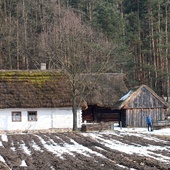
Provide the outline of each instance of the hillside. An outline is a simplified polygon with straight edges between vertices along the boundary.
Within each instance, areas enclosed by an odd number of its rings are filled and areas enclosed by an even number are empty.
[[[112,169],[121,170],[126,169],[155,170],[159,169],[163,170],[167,170],[170,165],[170,140],[169,136],[165,136],[159,137],[153,134],[163,134],[160,129],[149,134],[145,128],[142,132],[134,129],[128,132],[128,129],[122,130],[118,129],[113,132],[77,133],[43,133],[21,134],[0,134],[0,169],[6,170],[10,169],[14,170],[18,169],[20,170],[24,169],[33,170],[70,170],[114,170]]]

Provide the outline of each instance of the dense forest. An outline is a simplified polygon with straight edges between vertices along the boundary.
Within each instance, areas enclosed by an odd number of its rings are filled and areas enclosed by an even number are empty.
[[[86,70],[90,72],[107,72],[126,73],[129,80],[133,86],[142,84],[146,84],[155,90],[160,96],[170,96],[170,91],[169,87],[170,81],[170,76],[169,72],[170,66],[170,36],[169,32],[170,28],[170,0],[35,0],[0,0],[0,68],[5,70],[14,69],[21,70],[40,69],[40,63],[47,63],[47,69],[59,69],[65,68],[74,72],[82,73]],[[82,68],[77,71],[77,67]]]

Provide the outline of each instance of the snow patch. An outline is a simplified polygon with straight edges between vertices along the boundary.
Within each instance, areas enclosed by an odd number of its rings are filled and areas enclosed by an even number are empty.
[[[48,143],[42,138],[40,136],[36,135],[34,136],[37,136],[43,145],[45,149],[46,149],[50,152],[51,152],[56,155],[60,157],[62,159],[64,159],[62,156],[63,153],[66,153],[71,155],[74,156],[74,154],[70,153],[63,145],[61,146],[57,144],[51,139],[48,141]]]
[[[31,141],[33,149],[37,151],[39,151],[43,152],[39,146],[33,141]]]
[[[79,144],[75,141],[72,139],[69,140],[74,143],[74,148],[75,152],[77,152],[81,154],[85,153],[84,154],[86,153],[86,157],[87,156],[91,157],[88,153],[96,155],[103,158],[107,158],[105,156],[97,152],[93,151],[90,149],[84,146]]]
[[[41,137],[36,135],[39,139],[43,145],[45,149],[46,148],[49,151],[58,156],[62,159],[64,159],[62,155],[64,154],[68,154],[74,156],[74,152],[81,154],[85,155],[83,156],[91,157],[91,155],[89,154],[100,156],[98,157],[106,158],[105,156],[97,152],[93,151],[90,149],[78,143],[72,139],[70,139],[70,142],[72,142],[72,144],[67,144],[69,143],[64,142],[60,144],[57,144],[51,139],[48,140],[48,143],[42,138]]]
[[[107,151],[100,147],[96,146],[94,147],[96,148],[103,151],[107,152]]]
[[[115,150],[129,154],[135,154],[137,155],[149,157],[159,161],[165,162],[170,162],[170,157],[162,155],[163,154],[157,154],[155,153],[156,149],[158,151],[169,150],[170,148],[169,146],[155,146],[151,145],[145,146],[139,146],[137,143],[137,145],[134,143],[127,144],[113,139],[104,139],[101,135],[105,133],[99,134],[101,133],[87,133],[85,134],[83,133],[84,136],[88,137],[88,136],[96,140],[107,147],[113,150]],[[128,135],[132,135],[137,136],[143,138],[145,137],[142,133],[140,134],[136,132],[137,133],[132,133],[128,132],[124,133],[120,132],[119,136]],[[157,138],[150,136],[145,138],[151,138],[149,139],[155,141],[155,139]],[[114,133],[111,134],[114,135]],[[115,134],[116,136],[118,135],[116,134]],[[158,139],[157,139],[158,141],[160,140]]]
[[[19,166],[23,167],[27,167],[27,165],[25,161],[26,160],[22,160],[21,165]]]
[[[115,126],[114,129],[115,131],[120,133],[124,132],[122,133],[126,132],[124,133],[128,134],[126,133],[133,134],[131,133],[136,134],[144,134],[146,137],[147,133],[149,136],[152,135],[170,136],[170,128],[166,128],[157,130],[154,130],[151,132],[147,130],[149,129],[145,128],[121,128],[117,126]]]
[[[0,155],[0,161],[5,163],[5,162],[4,158]]]
[[[8,142],[8,140],[7,135],[3,134],[1,134],[2,141]]]
[[[116,165],[122,168],[131,170],[135,170],[137,169],[127,167],[123,165],[118,164]]]
[[[31,152],[25,144],[24,141],[22,145],[21,143],[20,146],[24,151],[27,155],[31,155]]]
[[[119,100],[119,101],[123,101],[127,99],[133,91],[131,90],[120,99]]]
[[[50,170],[54,170],[56,169],[52,166],[51,165]]]
[[[15,152],[16,151],[15,147],[11,147],[11,150]]]

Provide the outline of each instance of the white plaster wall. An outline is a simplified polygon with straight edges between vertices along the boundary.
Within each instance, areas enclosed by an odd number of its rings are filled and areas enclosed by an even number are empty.
[[[23,109],[0,109],[0,130],[36,130],[54,128],[72,128],[73,126],[73,117],[72,108],[51,108],[53,109],[45,108],[38,108],[27,109],[21,108]],[[27,112],[29,111],[37,111],[37,118],[38,120],[34,122],[30,122],[28,121]],[[20,122],[12,122],[12,112],[14,112],[17,111],[21,112],[22,117],[22,121]],[[78,110],[77,123],[78,128],[82,127],[81,126],[82,120],[82,114],[81,110]]]
[[[68,109],[69,108],[63,108],[59,109],[58,113],[55,113],[55,110],[52,114],[52,118],[53,122],[52,124],[53,128],[72,128],[73,126],[73,117],[72,108]],[[78,110],[77,115],[77,125],[79,129],[81,126],[82,118],[82,114],[81,110]]]

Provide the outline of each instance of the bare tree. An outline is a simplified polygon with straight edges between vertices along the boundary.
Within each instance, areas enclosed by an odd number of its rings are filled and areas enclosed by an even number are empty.
[[[62,11],[62,17],[58,18],[56,13],[56,19],[54,23],[54,28],[50,24],[45,32],[43,36],[45,41],[41,44],[41,48],[46,54],[50,56],[49,59],[51,63],[55,68],[59,68],[65,72],[69,76],[69,80],[71,84],[72,99],[73,117],[73,131],[77,131],[77,111],[81,106],[83,98],[85,87],[87,86],[86,81],[87,76],[92,73],[97,73],[100,77],[100,73],[104,73],[114,66],[113,59],[114,61],[113,49],[116,47],[108,41],[102,34],[95,33],[88,25],[82,24],[81,17],[76,15],[72,10],[59,9],[64,11]],[[91,89],[92,87],[95,82],[91,82]],[[57,6],[54,8],[57,9]]]

